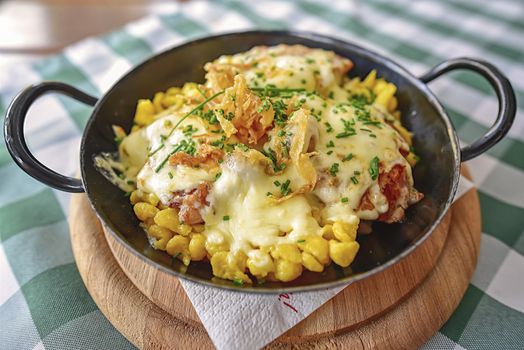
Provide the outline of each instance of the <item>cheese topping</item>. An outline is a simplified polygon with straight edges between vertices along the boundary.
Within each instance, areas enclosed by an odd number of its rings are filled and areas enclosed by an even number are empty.
[[[192,83],[157,94],[153,101],[139,100],[134,130],[121,141],[119,163],[105,155],[96,158],[97,165],[110,180],[128,192],[132,183],[141,194],[151,194],[160,200],[159,208],[175,208],[183,225],[202,225],[209,259],[217,249],[230,252],[229,263],[239,252],[249,257],[253,275],[281,255],[276,251],[267,255],[274,247],[306,241],[312,237],[324,237],[327,225],[333,225],[334,243],[330,245],[335,263],[347,266],[352,258],[340,256],[341,251],[356,253],[354,246],[344,245],[348,238],[341,233],[340,225],[355,225],[361,220],[378,220],[393,222],[402,219],[405,208],[420,199],[421,195],[414,189],[411,167],[417,161],[411,147],[411,135],[400,123],[396,109],[395,86],[371,73],[365,80],[347,78],[346,73],[352,66],[351,62],[327,51],[296,46],[279,45],[275,47],[256,47],[247,52],[220,58],[206,65],[206,82],[203,86]],[[160,244],[162,220],[155,217],[154,224],[144,222],[156,245],[164,246],[169,251],[184,244],[182,238],[177,238],[177,243]],[[330,261],[304,248],[301,259],[304,267],[315,270]],[[217,269],[216,274],[225,278],[246,280],[246,275],[240,270]],[[284,275],[275,264],[273,271],[277,279],[286,280]],[[172,224],[169,231],[178,230]]]

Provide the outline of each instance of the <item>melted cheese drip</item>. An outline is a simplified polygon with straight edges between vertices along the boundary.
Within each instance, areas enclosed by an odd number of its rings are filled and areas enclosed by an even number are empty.
[[[269,176],[264,172],[264,168],[248,162],[244,156],[237,154],[233,154],[221,165],[222,175],[214,184],[207,198],[210,205],[204,208],[202,212],[206,227],[205,233],[216,243],[221,243],[224,238],[231,246],[232,251],[240,250],[247,252],[257,247],[268,247],[281,243],[294,243],[302,237],[315,234],[320,234],[320,227],[311,214],[311,207],[304,196],[296,196],[281,202],[277,202],[274,197],[266,195],[269,191],[275,194],[278,190],[273,181],[285,181],[293,171],[288,171],[279,176]]]

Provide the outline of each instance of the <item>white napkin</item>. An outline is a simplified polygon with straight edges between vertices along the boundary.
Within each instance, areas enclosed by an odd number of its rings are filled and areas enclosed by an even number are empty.
[[[210,337],[217,349],[258,349],[275,339],[301,321],[327,301],[344,289],[347,285],[339,287],[312,292],[262,295],[227,291],[211,287],[207,287],[191,282],[180,280],[186,292]],[[472,188],[474,184],[461,176],[455,200]]]

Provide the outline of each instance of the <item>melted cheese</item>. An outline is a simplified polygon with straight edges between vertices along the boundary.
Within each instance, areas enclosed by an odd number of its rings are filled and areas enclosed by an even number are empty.
[[[191,189],[200,183],[213,180],[216,173],[203,169],[189,167],[182,165],[177,166],[176,171],[166,163],[163,167],[159,167],[182,140],[188,139],[182,130],[189,125],[199,130],[192,135],[195,136],[202,135],[207,133],[205,124],[199,118],[193,117],[185,119],[176,130],[167,138],[161,136],[168,136],[173,127],[180,119],[180,113],[164,116],[145,128],[133,133],[122,142],[120,150],[124,162],[131,165],[129,169],[140,168],[136,175],[137,187],[145,192],[156,194],[163,204],[167,205],[173,196],[173,192]],[[127,177],[131,178],[133,174],[129,173]]]
[[[390,126],[383,122],[384,112],[374,109],[370,111],[372,119],[380,122],[380,126],[366,124],[357,117],[355,108],[346,103],[351,94],[340,86],[341,77],[337,75],[333,53],[320,50],[312,50],[306,56],[284,52],[282,47],[256,49],[232,56],[222,56],[213,63],[242,67],[235,73],[243,74],[250,87],[274,86],[278,88],[305,89],[304,93],[297,94],[289,103],[301,103],[308,117],[301,153],[306,153],[314,145],[314,153],[310,157],[317,179],[316,185],[310,193],[294,195],[284,200],[277,200],[280,195],[275,181],[282,183],[289,179],[293,189],[301,187],[306,181],[297,164],[292,164],[281,174],[272,177],[264,172],[264,167],[238,151],[226,156],[226,160],[216,169],[208,170],[180,165],[159,167],[176,145],[186,138],[181,129],[190,124],[199,129],[195,136],[206,134],[205,124],[197,117],[190,117],[163,142],[160,136],[169,134],[172,127],[191,106],[176,114],[168,113],[147,127],[126,137],[120,147],[121,159],[126,166],[128,178],[136,179],[138,190],[156,194],[164,204],[168,203],[176,191],[190,190],[203,182],[212,184],[206,199],[209,204],[201,209],[201,215],[205,223],[207,241],[216,244],[227,244],[232,251],[254,252],[256,248],[273,246],[280,243],[294,243],[302,237],[321,234],[319,224],[312,214],[313,209],[320,211],[323,223],[339,221],[353,222],[357,217],[371,220],[388,211],[388,200],[381,192],[377,181],[372,179],[369,171],[371,160],[378,157],[386,172],[396,164],[402,164],[408,172],[408,178],[412,186],[411,168],[398,149],[409,149],[403,138]],[[375,209],[366,211],[358,210],[361,198],[367,191]],[[346,130],[342,120],[350,121],[357,134],[346,138],[335,138]],[[292,115],[285,131],[295,133]],[[323,98],[310,92],[323,91],[330,98]],[[339,164],[335,177],[330,171],[334,164]],[[352,160],[346,160],[349,154],[353,155]],[[222,175],[215,181],[218,171]],[[151,155],[163,143],[163,147]]]
[[[296,196],[281,202],[276,201],[272,196],[267,196],[268,192],[274,193],[278,190],[274,183],[289,178],[291,170],[279,176],[268,176],[264,171],[264,167],[249,162],[241,153],[235,153],[228,157],[221,167],[222,175],[213,185],[207,199],[210,205],[204,208],[202,212],[206,228],[205,232],[214,243],[221,243],[224,238],[231,246],[232,251],[241,250],[246,252],[259,247],[270,247],[280,243],[294,243],[302,237],[309,235],[320,234],[320,227],[311,214],[311,207],[304,196]]]

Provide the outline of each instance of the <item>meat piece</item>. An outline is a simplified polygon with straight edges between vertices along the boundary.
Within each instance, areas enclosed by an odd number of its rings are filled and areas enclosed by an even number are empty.
[[[200,214],[200,209],[209,204],[206,200],[209,190],[209,185],[206,183],[202,183],[195,188],[189,191],[181,191],[175,192],[172,200],[169,204],[169,207],[179,209],[179,220],[188,225],[193,225],[203,223],[203,220]]]
[[[387,198],[388,204],[388,211],[380,215],[377,220],[389,223],[393,223],[401,221],[404,218],[405,212],[409,205],[413,204],[419,201],[423,198],[423,194],[410,187],[407,177],[405,166],[400,164],[395,164],[389,172],[380,171],[378,180],[381,193]],[[369,189],[362,198],[359,206],[359,210],[372,210],[375,208],[370,199]]]

